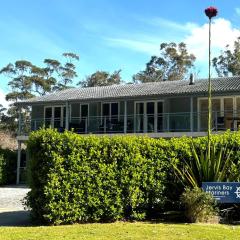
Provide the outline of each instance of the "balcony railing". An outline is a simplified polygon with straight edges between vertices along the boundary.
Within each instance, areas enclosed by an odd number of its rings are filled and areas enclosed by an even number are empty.
[[[131,133],[177,132],[201,132],[207,130],[207,124],[208,112],[184,112],[182,113],[175,113],[151,114],[144,114],[112,116],[93,116],[82,118],[70,118],[68,122],[68,129],[80,134],[92,134]],[[66,118],[58,118],[50,119],[33,119],[26,121],[21,121],[19,128],[19,135],[27,135],[31,132],[45,127],[45,128],[50,127],[58,129],[60,132],[64,131],[66,124]],[[216,111],[212,113],[212,131],[221,131],[229,129],[232,130],[237,130],[240,125],[240,112],[232,111],[226,111],[222,112]]]

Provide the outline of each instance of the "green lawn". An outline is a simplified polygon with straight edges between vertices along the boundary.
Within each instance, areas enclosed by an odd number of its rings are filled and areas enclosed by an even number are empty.
[[[209,239],[218,240],[218,239],[235,240],[240,239],[240,227],[220,225],[183,224],[165,224],[161,223],[157,224],[153,223],[132,223],[116,222],[118,223],[106,224],[90,224],[49,227],[0,227],[0,239],[3,240],[55,240],[67,240],[84,239],[88,240],[103,239],[135,239],[133,240],[142,239],[146,240],[149,239],[154,239],[179,240],[184,239],[191,240],[195,239],[200,240],[205,240]]]

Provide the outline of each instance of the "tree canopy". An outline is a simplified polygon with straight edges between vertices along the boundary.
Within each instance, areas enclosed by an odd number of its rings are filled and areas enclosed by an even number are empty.
[[[170,43],[162,43],[160,46],[160,56],[152,56],[150,60],[146,65],[145,70],[141,71],[135,75],[133,77],[134,82],[152,82],[168,80],[170,81],[175,80],[181,80],[185,78],[188,72],[194,65],[195,57],[193,54],[189,54],[185,43],[182,42],[178,44],[172,42]]]
[[[0,74],[5,74],[10,80],[8,84],[12,90],[6,96],[6,100],[16,102],[19,100],[27,99],[36,96],[41,96],[54,91],[64,89],[70,87],[72,83],[74,78],[77,77],[76,69],[74,61],[79,60],[79,56],[73,53],[62,53],[65,60],[64,64],[54,59],[44,59],[44,65],[46,66],[40,67],[35,65],[28,61],[24,60],[19,60],[14,63],[10,63],[4,67],[0,70]]]
[[[74,62],[79,60],[79,56],[73,53],[63,53],[64,63],[54,59],[44,59],[44,66],[39,67],[26,60],[19,60],[14,63],[10,63],[4,67],[0,70],[0,74],[3,74],[9,78],[8,84],[11,90],[6,96],[6,100],[15,103],[19,101],[31,98],[35,96],[41,96],[55,91],[60,90],[71,87],[74,78],[77,77],[76,68]],[[1,105],[0,108],[0,116],[2,124],[4,124],[4,127],[14,130],[17,128],[16,120],[18,117],[18,113],[17,108],[13,103],[8,110],[6,115],[1,114]],[[29,118],[29,108],[25,107],[23,114],[25,118]]]
[[[229,76],[240,75],[240,36],[234,43],[233,50],[231,50],[229,45],[227,45],[224,51],[222,51],[220,55],[212,60],[213,66],[215,69],[219,77],[225,76]]]
[[[122,80],[121,79],[121,74],[120,76],[121,70],[116,70],[118,71],[114,71],[112,74],[108,72],[104,71],[97,71],[94,73],[88,76],[83,80],[78,83],[81,87],[86,87],[105,86],[117,84],[120,84]]]

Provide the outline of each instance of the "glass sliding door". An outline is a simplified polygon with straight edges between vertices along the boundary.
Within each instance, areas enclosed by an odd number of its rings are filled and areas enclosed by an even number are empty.
[[[59,128],[62,127],[62,122],[61,124],[62,118],[62,107],[54,107],[54,118],[53,125],[54,123],[53,127],[55,128]]]
[[[80,131],[84,133],[87,132],[88,124],[89,118],[88,120],[89,112],[89,108],[88,104],[81,104],[80,107]]]
[[[233,97],[218,97],[212,99],[212,130],[220,131],[221,130],[232,129],[232,130],[237,128],[237,117],[235,116],[234,109],[238,110],[238,105],[240,110],[240,100],[238,104],[238,99],[237,97],[236,100],[236,107],[234,104],[235,102]],[[208,116],[208,100],[206,99],[200,99],[199,102],[199,114],[200,112],[199,120],[200,126],[199,131],[203,131],[207,130]]]
[[[155,128],[155,102],[147,102],[146,105],[146,124],[147,132],[154,132]]]
[[[155,132],[159,132],[163,131],[163,115],[162,117],[163,109],[163,102],[153,101],[147,101],[145,102],[136,102],[135,109],[135,130],[137,133],[150,132],[148,133]]]
[[[62,106],[54,106],[50,107],[45,107],[44,114],[44,119],[45,127],[48,128],[48,127],[57,128],[57,129],[65,127],[65,121],[66,111],[66,107]]]
[[[113,124],[117,124],[118,122],[118,115],[119,111],[118,107],[118,103],[111,103],[111,112],[110,110],[111,114],[111,121]]]
[[[46,107],[45,110],[44,117],[45,115],[44,123],[46,128],[50,127],[52,124],[52,107]]]
[[[235,117],[236,121],[235,128],[238,128],[235,130],[239,130],[240,128],[240,97],[237,97],[236,100],[236,108]]]
[[[116,132],[120,131],[121,125],[120,127],[119,118],[119,103],[117,102],[113,102],[109,103],[103,103],[102,106],[102,127],[104,132]]]
[[[157,132],[162,132],[163,130],[163,102],[157,102]]]
[[[224,112],[225,124],[225,128],[228,129],[232,129],[234,128],[234,124],[233,107],[233,98],[224,98]]]
[[[137,102],[136,105],[135,121],[136,123],[136,132],[138,133],[142,133],[144,130],[144,103],[142,102]]]
[[[224,130],[225,126],[224,121],[224,112],[221,112],[221,100],[219,99],[212,99],[212,129],[215,130],[219,131],[220,130]]]
[[[201,99],[199,102],[199,114],[198,118],[199,124],[199,130],[202,131],[206,131],[208,127],[208,100],[206,99]]]

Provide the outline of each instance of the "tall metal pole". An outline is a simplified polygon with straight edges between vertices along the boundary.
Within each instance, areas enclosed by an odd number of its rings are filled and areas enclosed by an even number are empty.
[[[209,53],[208,72],[208,159],[210,159],[210,157],[211,137],[212,119],[212,109],[211,92],[211,18],[209,18]]]

